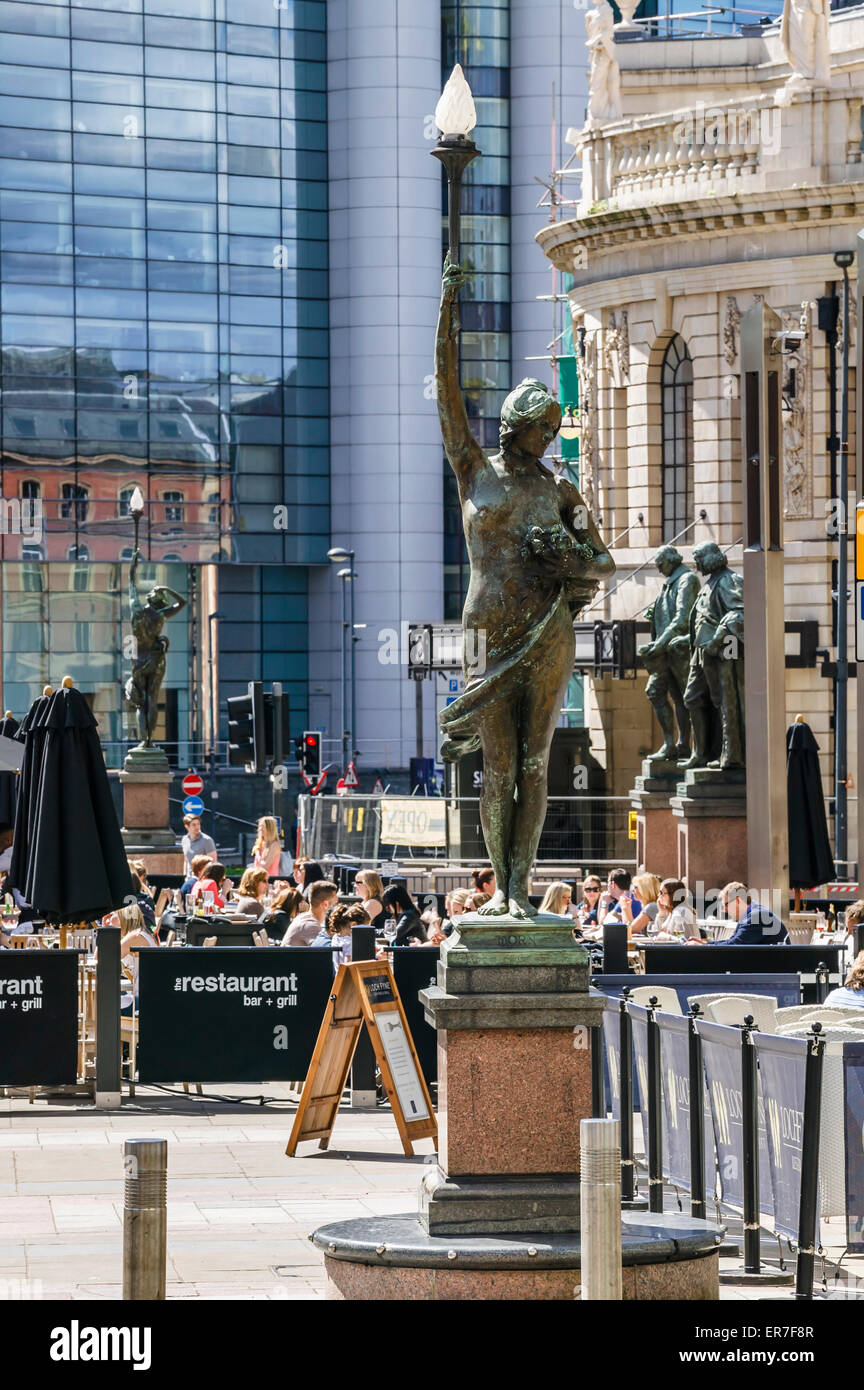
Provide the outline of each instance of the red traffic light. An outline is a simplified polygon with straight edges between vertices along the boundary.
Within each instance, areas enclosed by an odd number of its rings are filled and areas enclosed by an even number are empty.
[[[315,747],[318,741],[317,737],[313,735],[308,735],[305,741],[307,747]]]

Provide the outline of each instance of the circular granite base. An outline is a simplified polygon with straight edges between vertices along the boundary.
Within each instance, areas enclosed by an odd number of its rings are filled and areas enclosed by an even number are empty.
[[[482,1237],[430,1237],[414,1214],[338,1222],[317,1229],[310,1238],[324,1255],[328,1298],[351,1300],[572,1300],[579,1297],[581,1254],[579,1233]],[[723,1228],[684,1216],[629,1211],[622,1214],[623,1299],[628,1300],[715,1300],[719,1296],[718,1251]]]

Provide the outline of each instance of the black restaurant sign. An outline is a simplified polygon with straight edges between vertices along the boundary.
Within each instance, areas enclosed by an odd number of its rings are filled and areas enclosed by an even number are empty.
[[[139,952],[139,1017],[138,1080],[143,1083],[190,1081],[231,1083],[302,1079],[306,1074],[333,984],[332,951],[322,948],[184,948]]]
[[[0,950],[0,1085],[22,1086],[74,1085],[77,1079],[78,1023],[78,951],[36,950]]]

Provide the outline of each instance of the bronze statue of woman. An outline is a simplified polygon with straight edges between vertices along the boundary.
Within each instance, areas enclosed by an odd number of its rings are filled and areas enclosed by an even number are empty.
[[[460,386],[458,292],[465,277],[446,258],[436,341],[436,378],[439,415],[446,454],[457,478],[471,577],[463,613],[463,661],[466,689],[442,714],[443,755],[449,762],[482,747],[484,771],[479,811],[487,849],[496,878],[496,892],[480,913],[528,918],[538,915],[529,903],[529,881],[546,811],[549,749],[574,663],[573,619],[616,568],[575,485],[554,475],[539,461],[561,424],[561,407],[541,381],[524,380],[506,399],[502,408],[499,452],[487,457],[471,434]],[[485,651],[485,665],[477,664],[475,653]]]

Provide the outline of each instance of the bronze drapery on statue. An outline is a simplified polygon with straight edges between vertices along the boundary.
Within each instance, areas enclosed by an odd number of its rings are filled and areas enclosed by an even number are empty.
[[[443,755],[449,761],[482,747],[484,771],[479,810],[486,844],[498,890],[480,913],[525,919],[537,915],[528,900],[530,876],[546,812],[548,759],[552,736],[574,666],[573,620],[616,568],[575,485],[549,471],[539,460],[560,428],[561,408],[543,383],[529,378],[508,395],[502,409],[499,451],[488,457],[472,436],[459,381],[459,328],[458,295],[464,274],[447,256],[436,340],[436,379],[438,407],[445,449],[457,479],[471,574],[463,616],[464,692],[442,713]]]

